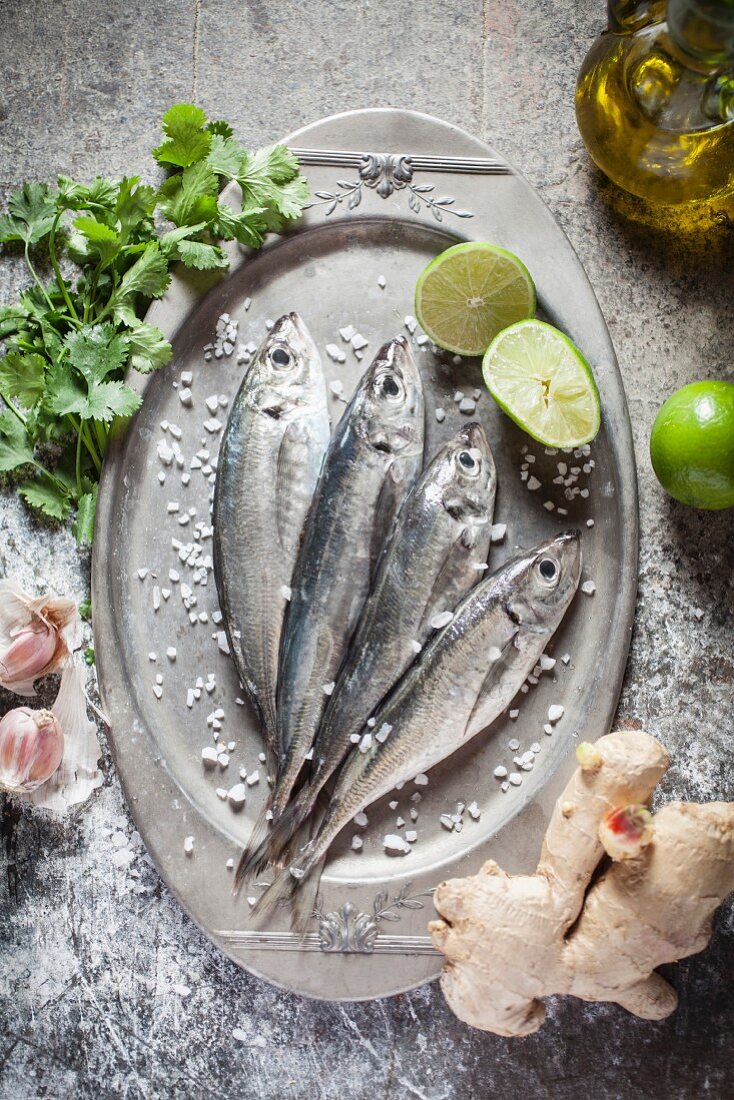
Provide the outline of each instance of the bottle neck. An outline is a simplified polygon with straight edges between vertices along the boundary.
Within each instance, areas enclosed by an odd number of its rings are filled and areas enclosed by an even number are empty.
[[[713,69],[734,65],[734,0],[668,0],[667,11],[667,23],[670,36],[677,49],[698,67]]]

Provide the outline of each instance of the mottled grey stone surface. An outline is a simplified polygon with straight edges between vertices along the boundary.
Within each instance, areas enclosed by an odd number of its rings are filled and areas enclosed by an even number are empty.
[[[549,0],[374,1],[322,0],[127,0],[123,2],[6,0],[0,7],[0,186],[4,192],[23,180],[153,171],[148,151],[157,141],[160,114],[171,102],[194,95],[211,115],[229,117],[242,139],[259,144],[333,111],[375,105],[406,106],[443,116],[495,144],[525,172],[560,221],[585,265],[610,326],[627,386],[639,463],[642,529],[640,591],[637,625],[619,715],[659,736],[675,755],[661,798],[732,798],[733,516],[689,511],[663,497],[650,468],[646,442],[655,410],[672,388],[697,378],[732,377],[734,337],[731,315],[734,224],[720,205],[687,220],[669,214],[651,226],[648,212],[601,180],[584,155],[572,116],[574,76],[585,50],[603,23],[602,3]],[[541,1034],[513,1042],[472,1031],[453,1018],[435,985],[385,1002],[352,1006],[314,1003],[283,993],[241,972],[206,941],[162,885],[135,835],[108,753],[104,753],[105,786],[62,825],[6,801],[0,903],[0,1094],[4,1099],[146,1097],[488,1098],[724,1098],[734,1095],[734,925],[731,904],[720,911],[712,947],[669,972],[682,1000],[678,1014],[661,1024],[641,1023],[614,1007],[552,1002]],[[89,570],[67,537],[36,524],[8,491],[0,493],[0,573],[82,597]],[[22,274],[2,262],[0,296],[9,301]],[[117,845],[128,845],[135,856],[125,870],[111,860]]]

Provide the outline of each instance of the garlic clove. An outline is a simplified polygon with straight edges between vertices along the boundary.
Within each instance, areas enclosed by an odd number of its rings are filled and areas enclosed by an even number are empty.
[[[5,579],[0,582],[0,685],[10,688],[15,694],[32,695],[34,680],[61,668],[70,661],[71,653],[79,643],[81,624],[76,604],[68,599],[46,595],[36,598],[30,596],[11,580]]]
[[[58,635],[54,628],[42,620],[38,621],[21,629],[14,637],[10,645],[0,656],[0,682],[5,686],[20,685],[30,683],[37,679],[52,661],[56,652]]]
[[[62,759],[64,748],[64,737],[60,723],[54,714],[47,710],[32,710],[26,706],[10,710],[0,721],[0,787],[15,793],[30,793],[47,781],[58,769]]]

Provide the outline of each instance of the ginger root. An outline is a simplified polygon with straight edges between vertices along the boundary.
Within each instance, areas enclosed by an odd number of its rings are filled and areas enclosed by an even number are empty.
[[[444,882],[435,891],[434,904],[443,918],[428,925],[435,945],[447,956],[440,984],[451,1009],[466,1023],[507,1037],[535,1033],[545,1018],[544,996],[566,993],[588,1001],[615,1002],[636,1015],[653,1021],[668,1016],[677,1006],[677,993],[654,969],[703,950],[711,936],[714,910],[734,887],[734,803],[670,803],[653,816],[644,808],[670,761],[662,745],[643,732],[613,732],[593,744],[578,746],[580,764],[555,807],[534,876],[510,876],[490,859],[476,876]],[[614,859],[592,887],[588,886],[605,851]]]

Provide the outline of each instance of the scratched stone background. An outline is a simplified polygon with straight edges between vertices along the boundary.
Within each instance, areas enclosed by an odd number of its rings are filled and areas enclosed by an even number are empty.
[[[614,339],[627,387],[639,464],[642,531],[638,617],[619,715],[656,733],[675,754],[660,798],[732,798],[734,516],[691,512],[663,497],[650,468],[646,442],[655,410],[672,388],[697,378],[732,377],[734,334],[731,318],[734,223],[722,203],[691,216],[656,215],[603,182],[585,156],[573,120],[573,80],[585,51],[604,23],[601,1],[523,0],[387,0],[357,4],[344,0],[111,0],[2,0],[0,18],[0,188],[5,193],[25,180],[138,172],[156,179],[149,151],[157,142],[160,114],[174,101],[193,98],[215,117],[228,117],[244,141],[256,146],[331,112],[375,104],[425,109],[482,136],[520,166],[559,220],[587,268]],[[359,1005],[315,1003],[273,988],[239,970],[205,940],[168,892],[142,849],[105,748],[105,782],[92,801],[59,823],[5,800],[0,888],[0,1094],[4,1100],[37,1098],[369,1098],[416,1097],[428,1100],[521,1096],[536,1098],[728,1098],[734,1095],[734,920],[731,903],[721,909],[709,950],[669,971],[682,1000],[677,1014],[663,1024],[642,1023],[614,1007],[552,1002],[541,1034],[512,1042],[470,1030],[451,1016],[435,984],[399,998]],[[37,525],[7,488],[0,492],[0,574],[13,574],[33,590],[50,586],[81,598],[87,591],[89,566],[66,534]],[[3,261],[0,295],[7,302],[20,285],[21,271]],[[130,850],[129,867],[117,868],[111,855],[121,847]]]

